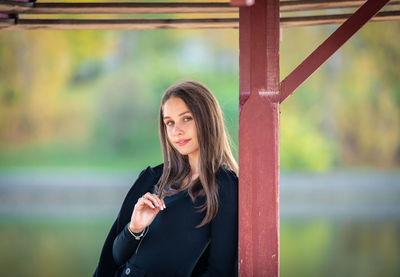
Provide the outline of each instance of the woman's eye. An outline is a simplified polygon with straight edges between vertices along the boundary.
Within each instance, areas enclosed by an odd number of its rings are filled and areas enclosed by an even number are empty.
[[[168,121],[165,123],[168,127],[169,126],[173,125],[173,121]]]
[[[184,121],[189,121],[193,118],[189,117],[186,117],[185,116]]]

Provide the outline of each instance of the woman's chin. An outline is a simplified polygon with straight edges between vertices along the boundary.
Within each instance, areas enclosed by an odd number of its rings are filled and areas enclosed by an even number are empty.
[[[178,151],[181,155],[186,156],[188,155],[188,152],[186,151]]]

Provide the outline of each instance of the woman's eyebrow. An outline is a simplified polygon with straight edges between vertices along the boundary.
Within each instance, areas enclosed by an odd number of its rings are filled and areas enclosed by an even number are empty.
[[[181,113],[177,116],[181,116],[186,113],[190,113],[190,111],[185,111]],[[164,116],[163,119],[171,118],[169,116]]]

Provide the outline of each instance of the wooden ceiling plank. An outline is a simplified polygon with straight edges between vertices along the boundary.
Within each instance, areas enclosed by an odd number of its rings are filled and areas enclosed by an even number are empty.
[[[283,12],[309,11],[314,10],[334,9],[349,8],[357,8],[363,5],[367,0],[334,0],[336,1],[328,0],[300,0],[296,1],[280,1],[280,11]],[[388,5],[400,5],[400,0],[393,0],[388,3]]]
[[[28,3],[0,0],[0,13],[17,14],[162,14],[185,13],[238,13],[238,7],[230,6],[230,2],[115,2],[93,3],[86,3],[72,2],[58,3],[46,2]],[[345,8],[358,7],[365,3],[365,0],[338,0],[334,1],[328,0],[300,0],[296,1],[280,1],[280,11],[285,12],[302,11]],[[392,0],[388,5],[400,5],[400,0]]]
[[[352,14],[334,14],[332,15],[309,16],[299,17],[281,17],[280,21],[281,27],[285,28],[292,27],[313,26],[317,25],[338,24],[345,22]],[[384,11],[376,14],[371,20],[375,22],[400,20],[400,11]]]
[[[92,20],[94,19],[19,19],[16,24],[9,24],[8,26],[0,25],[0,29],[14,30],[18,30],[22,29],[26,30],[39,29],[69,30],[80,29],[109,29],[122,30],[127,29],[131,30],[156,29],[184,29],[207,28],[238,28],[238,19],[235,18],[231,19],[208,18],[210,19],[101,19]]]
[[[238,13],[238,8],[230,6],[229,3],[216,3],[176,2],[144,2],[116,2],[112,3],[108,2],[100,3],[81,3],[77,2],[65,3],[41,3],[39,2],[34,4],[32,8],[16,6],[10,6],[8,10],[5,5],[0,6],[0,11],[9,13],[34,14],[154,14],[177,13]]]
[[[0,29],[90,29],[143,29],[168,28],[238,28],[239,18],[217,18],[195,19],[19,19],[16,21],[12,18],[0,18]],[[352,15],[350,14],[336,14],[332,15],[313,16],[295,17],[284,17],[279,20],[282,28],[310,26],[332,24],[341,24]],[[400,20],[400,11],[385,11],[379,13],[370,20],[375,22]]]

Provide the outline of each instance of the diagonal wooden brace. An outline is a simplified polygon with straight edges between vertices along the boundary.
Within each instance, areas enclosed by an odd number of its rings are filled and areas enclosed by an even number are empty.
[[[369,0],[363,5],[346,21],[331,35],[312,53],[295,69],[281,82],[280,91],[280,104],[313,73],[349,39],[380,10],[391,0]]]

